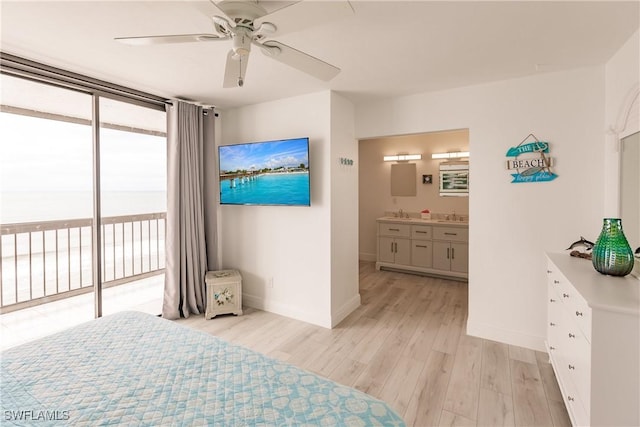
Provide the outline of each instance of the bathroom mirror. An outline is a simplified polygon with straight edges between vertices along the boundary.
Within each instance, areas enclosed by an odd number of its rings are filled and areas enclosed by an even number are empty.
[[[416,196],[417,192],[416,163],[399,163],[391,165],[391,196]]]
[[[620,149],[620,213],[622,220],[624,232],[634,252],[640,245],[640,131],[621,139]]]

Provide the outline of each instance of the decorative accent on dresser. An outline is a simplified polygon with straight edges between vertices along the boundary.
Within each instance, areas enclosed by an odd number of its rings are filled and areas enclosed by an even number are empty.
[[[466,280],[468,276],[468,224],[460,221],[454,221],[413,218],[402,219],[396,218],[381,218],[377,220],[378,236],[378,249],[376,266],[378,270],[382,268]]]
[[[634,263],[633,254],[632,250],[623,232],[622,226],[622,222],[620,218],[605,218],[603,221],[603,227],[594,247],[593,252],[592,262],[595,269],[602,274],[616,276],[624,276],[628,274],[632,271]]]
[[[547,257],[547,350],[573,426],[640,426],[640,380],[640,281],[633,277],[616,277],[600,275],[587,263],[581,259],[569,256],[565,253],[549,253]]]

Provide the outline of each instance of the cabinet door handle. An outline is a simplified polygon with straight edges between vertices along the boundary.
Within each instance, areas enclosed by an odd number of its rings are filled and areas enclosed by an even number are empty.
[[[563,293],[563,297],[565,298],[569,298],[569,294]]]
[[[451,248],[451,259],[454,259],[455,257],[454,248]]]
[[[450,248],[447,248],[447,259],[450,259]]]
[[[575,370],[575,366],[570,364],[568,364],[568,369],[573,370]]]
[[[427,248],[427,246],[425,245],[416,245],[416,247],[421,248]]]
[[[576,311],[576,316],[583,316],[583,313],[579,311]]]
[[[569,338],[575,338],[576,337],[575,334],[570,333],[568,334]]]
[[[427,234],[427,232],[425,231],[421,231],[417,230],[414,232],[422,234]]]
[[[394,252],[394,244],[395,243],[391,242],[391,246],[390,250],[393,254]]]
[[[397,247],[397,242],[395,242],[394,245],[394,252],[396,253],[398,252]]]
[[[457,233],[445,232],[444,231],[444,235],[455,236],[457,236]]]
[[[399,232],[400,230],[401,229],[393,228],[389,228],[389,231],[395,231]]]

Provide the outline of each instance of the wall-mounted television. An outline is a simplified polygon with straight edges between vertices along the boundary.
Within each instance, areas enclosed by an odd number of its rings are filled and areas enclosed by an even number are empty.
[[[299,138],[219,146],[218,152],[219,168],[220,203],[224,205],[265,205],[288,206],[310,206],[309,153],[309,141],[307,137]]]

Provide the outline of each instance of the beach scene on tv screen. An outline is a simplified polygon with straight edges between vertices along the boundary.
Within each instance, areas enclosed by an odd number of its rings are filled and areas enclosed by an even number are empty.
[[[220,200],[222,204],[284,205],[303,205],[308,206],[310,202],[308,144],[307,138],[285,140],[244,144],[219,146]]]

